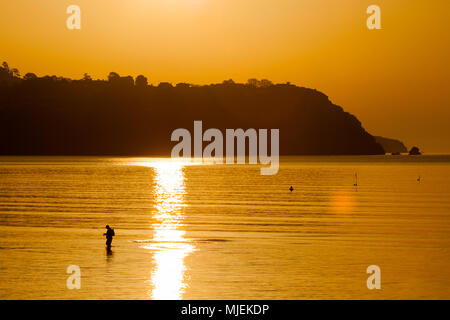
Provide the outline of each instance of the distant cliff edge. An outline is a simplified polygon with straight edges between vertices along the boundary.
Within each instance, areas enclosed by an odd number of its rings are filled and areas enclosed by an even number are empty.
[[[0,70],[0,154],[7,155],[169,155],[176,142],[170,141],[172,131],[178,128],[187,128],[193,133],[193,120],[203,120],[203,130],[210,128],[226,129],[253,128],[280,128],[280,154],[285,155],[347,155],[384,154],[384,150],[362,126],[358,119],[330,101],[326,95],[318,91],[289,84],[274,84],[267,80],[250,80],[245,84],[239,84],[229,80],[219,84],[201,85],[161,83],[157,86],[149,85],[145,77],[121,77],[116,73],[111,73],[107,80],[93,80],[87,73],[81,81],[53,76],[38,77],[30,72],[21,78],[18,71],[4,64]]]
[[[378,136],[375,136],[375,138],[376,142],[380,144],[383,148],[386,154],[387,153],[408,153],[408,150],[406,146],[401,141],[394,139],[387,138]]]

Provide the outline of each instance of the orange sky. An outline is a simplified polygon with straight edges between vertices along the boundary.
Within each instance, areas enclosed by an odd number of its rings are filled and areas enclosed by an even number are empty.
[[[268,78],[275,82],[291,82],[298,85],[315,88],[327,94],[332,101],[357,116],[370,133],[401,139],[410,147],[415,144],[428,153],[450,152],[450,30],[449,23],[450,1],[445,0],[221,0],[16,0],[3,2],[0,14],[0,59],[19,69],[22,74],[33,72],[39,75],[53,74],[80,79],[85,71],[95,78],[105,78],[111,70],[123,75],[145,74],[151,83],[171,82],[212,83],[231,78],[243,83],[249,78]],[[82,12],[82,30],[69,31],[66,27],[66,8],[72,4],[80,5]],[[368,30],[366,26],[366,7],[374,3],[381,7],[382,30]]]

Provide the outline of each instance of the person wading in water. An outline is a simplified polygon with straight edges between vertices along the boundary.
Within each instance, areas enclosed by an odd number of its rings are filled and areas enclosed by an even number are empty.
[[[108,225],[106,225],[107,232],[103,235],[106,236],[106,244],[107,248],[111,248],[111,244],[113,239],[113,235],[114,237],[115,235],[114,229],[110,228],[110,226]]]

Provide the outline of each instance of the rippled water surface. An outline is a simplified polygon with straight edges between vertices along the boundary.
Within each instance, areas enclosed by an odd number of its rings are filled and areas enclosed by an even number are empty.
[[[362,157],[284,157],[276,176],[261,176],[258,165],[202,165],[150,158],[36,157],[0,157],[0,299],[334,299],[425,298],[450,299],[450,156],[378,156]],[[368,290],[366,269],[370,264],[381,267],[381,290]],[[66,286],[68,265],[78,265],[81,269],[81,290],[69,290]],[[111,253],[105,250],[104,228],[107,223],[116,229]]]

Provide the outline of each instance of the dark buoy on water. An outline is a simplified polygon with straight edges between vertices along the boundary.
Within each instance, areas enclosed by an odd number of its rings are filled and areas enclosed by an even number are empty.
[[[357,173],[355,173],[355,181],[354,185],[355,187],[358,186],[357,175]]]
[[[417,179],[417,180],[420,184],[421,180],[421,176],[420,175]]]
[[[291,193],[294,189],[291,185],[289,189],[291,191]]]

